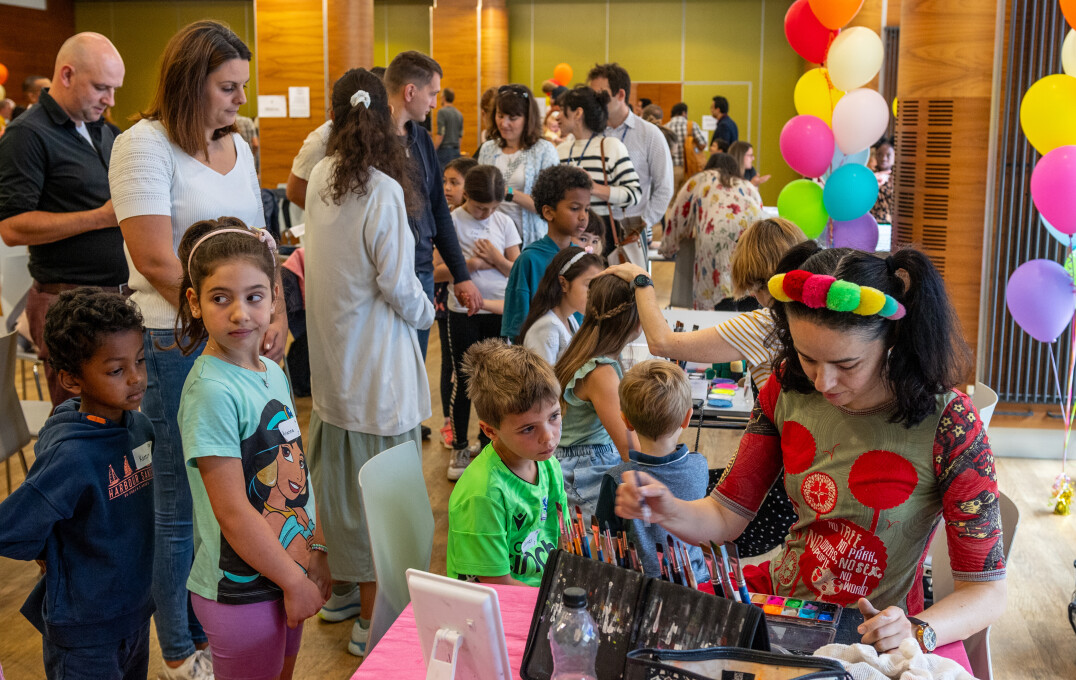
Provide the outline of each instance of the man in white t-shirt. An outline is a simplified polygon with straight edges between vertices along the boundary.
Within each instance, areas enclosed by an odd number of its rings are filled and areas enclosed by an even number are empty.
[[[293,162],[286,186],[286,196],[290,202],[305,210],[307,187],[310,175],[315,165],[326,156],[326,150],[329,136],[332,126],[332,113],[331,108],[329,114],[330,119],[308,134]]]

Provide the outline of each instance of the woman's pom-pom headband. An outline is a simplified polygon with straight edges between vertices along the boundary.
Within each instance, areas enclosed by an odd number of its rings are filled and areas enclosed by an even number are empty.
[[[892,320],[902,319],[906,313],[905,307],[891,296],[877,289],[834,278],[830,276],[812,273],[801,270],[794,270],[788,273],[772,276],[768,283],[768,290],[775,299],[782,302],[796,301],[815,309],[823,308],[840,312],[849,312],[864,316],[876,315]]]

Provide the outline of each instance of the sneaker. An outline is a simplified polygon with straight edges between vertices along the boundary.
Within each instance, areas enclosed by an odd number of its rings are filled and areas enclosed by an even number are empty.
[[[348,646],[348,652],[354,656],[365,657],[367,644],[370,636],[370,624],[369,620],[364,627],[361,619],[356,619],[353,625]]]
[[[454,449],[447,470],[447,477],[449,481],[457,481],[472,460],[471,449]]]
[[[327,622],[340,622],[357,616],[360,611],[360,591],[357,585],[350,591],[342,595],[333,594],[317,614],[319,618]]]
[[[429,439],[432,433],[431,429],[425,425],[421,425],[420,429],[421,433],[421,439],[425,441]]]
[[[444,447],[449,450],[453,449],[453,431],[451,423],[446,423],[440,430],[441,441]]]
[[[468,453],[471,459],[476,458],[481,452],[484,447],[482,446],[480,442],[476,442],[468,448]]]
[[[181,666],[174,668],[163,666],[158,674],[158,680],[214,680],[211,657],[207,649],[197,651],[186,659]]]

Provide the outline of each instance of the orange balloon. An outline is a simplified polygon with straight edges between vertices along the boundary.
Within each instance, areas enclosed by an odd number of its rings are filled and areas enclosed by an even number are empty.
[[[864,0],[809,0],[809,5],[814,15],[824,26],[832,30],[839,29],[848,23],[859,11],[863,4]],[[1076,5],[1076,0],[1062,0],[1062,5],[1067,1]]]
[[[1076,29],[1076,0],[1060,0],[1060,7],[1068,23],[1072,28]]]
[[[570,65],[566,63],[559,63],[554,69],[554,73],[553,78],[559,85],[566,86],[571,82],[573,75],[573,71]]]
[[[4,64],[0,63],[0,85],[3,85],[6,81],[8,77],[9,73],[7,68]]]

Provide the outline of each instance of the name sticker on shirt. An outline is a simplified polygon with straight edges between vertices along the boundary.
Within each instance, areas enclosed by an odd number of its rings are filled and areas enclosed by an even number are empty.
[[[525,555],[529,554],[538,546],[539,530],[535,529],[522,543],[520,552]]]
[[[132,451],[132,455],[134,460],[136,469],[140,470],[150,464],[152,459],[152,441],[148,441],[143,444]]]
[[[278,429],[282,436],[289,442],[293,441],[300,436],[300,429],[296,418],[292,417],[287,420],[283,421],[278,425]]]

